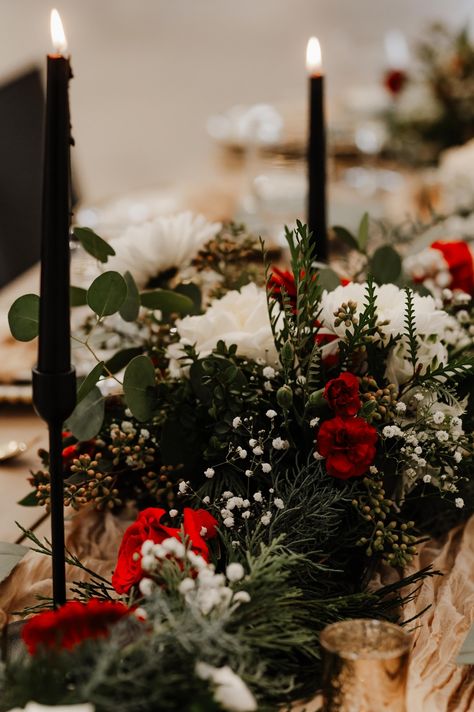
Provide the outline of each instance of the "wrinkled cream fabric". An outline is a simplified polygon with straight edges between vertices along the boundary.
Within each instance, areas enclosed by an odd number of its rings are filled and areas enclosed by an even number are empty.
[[[407,712],[472,712],[474,708],[474,667],[456,665],[455,659],[474,618],[474,516],[464,526],[453,529],[443,541],[428,541],[420,547],[420,553],[407,574],[430,564],[445,575],[426,579],[416,597],[404,610],[405,621],[410,619],[429,605],[430,609],[412,625],[414,641],[409,673]],[[86,566],[109,578],[114,567],[118,548],[123,532],[134,517],[132,511],[125,512],[119,517],[90,510],[84,510],[67,523],[67,545],[70,551],[76,554]],[[30,552],[0,587],[0,624],[7,614],[14,620],[13,612],[35,604],[37,595],[51,595],[50,563],[49,558]],[[395,576],[392,569],[383,569],[373,583],[377,585],[392,582]],[[73,567],[67,567],[68,581],[86,580],[87,574]],[[315,712],[321,703],[319,697],[306,704],[293,709],[300,711]]]

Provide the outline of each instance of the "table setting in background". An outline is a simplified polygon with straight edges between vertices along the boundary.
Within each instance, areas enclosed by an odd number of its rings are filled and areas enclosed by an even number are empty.
[[[0,627],[2,631],[0,711],[142,712],[183,710],[206,712],[292,709],[296,712],[469,712],[474,706],[474,301],[474,48],[467,33],[436,27],[419,47],[423,79],[413,77],[405,36],[393,31],[385,36],[387,63],[378,87],[354,87],[328,115],[323,46],[312,36],[306,48],[307,104],[301,108],[265,103],[235,106],[207,121],[216,159],[216,177],[133,192],[72,207],[71,151],[77,141],[68,93],[82,77],[72,74],[67,38],[58,11],[51,11],[52,53],[48,54],[40,262],[2,290],[0,399],[3,403],[0,479],[9,493],[0,507]]]

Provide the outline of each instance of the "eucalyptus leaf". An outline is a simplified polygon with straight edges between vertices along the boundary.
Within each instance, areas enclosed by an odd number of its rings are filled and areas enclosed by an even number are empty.
[[[396,282],[400,276],[402,268],[402,261],[400,256],[396,250],[389,245],[383,245],[375,251],[369,262],[369,271],[378,284],[384,284]]]
[[[193,301],[189,297],[174,291],[168,290],[158,289],[153,291],[143,292],[140,296],[141,300],[141,304],[147,308],[155,310],[160,310],[165,313],[175,312],[183,315],[192,313],[194,309]]]
[[[40,299],[38,295],[32,294],[26,294],[15,300],[8,313],[8,321],[11,333],[16,340],[25,342],[30,341],[38,336],[39,326],[39,311]]]
[[[107,371],[113,374],[115,374],[125,368],[134,357],[143,353],[143,347],[130,347],[119,351],[112,356],[105,364]]]
[[[333,226],[332,230],[338,238],[342,241],[350,248],[359,251],[359,245],[354,235],[348,230],[342,226]]]
[[[136,419],[140,421],[145,421],[150,418],[154,401],[155,373],[155,367],[149,358],[144,355],[138,355],[128,365],[125,371],[123,385],[125,399],[128,407]]]
[[[358,241],[359,250],[364,253],[367,246],[369,234],[369,216],[367,212],[362,216],[359,226],[358,231],[357,243]]]
[[[90,373],[83,379],[77,391],[77,403],[79,403],[94,387],[104,372],[104,362],[102,361],[97,363]]]
[[[74,286],[70,286],[70,303],[71,307],[76,307],[80,306],[87,305],[87,290],[81,287]]]
[[[135,281],[132,275],[128,270],[123,276],[127,287],[127,294],[125,300],[119,310],[120,315],[124,321],[131,322],[135,321],[138,317],[140,306],[140,295]]]
[[[92,283],[87,292],[87,302],[91,309],[100,317],[111,315],[117,312],[124,302],[127,296],[127,285],[123,277],[117,271],[107,271],[96,278]]]
[[[91,229],[87,227],[75,227],[73,231],[74,237],[79,240],[83,248],[90,254],[102,263],[106,263],[109,256],[114,256],[116,253],[109,243],[104,240]]]
[[[340,280],[338,276],[332,269],[328,268],[323,268],[318,273],[317,282],[320,287],[324,290],[330,292],[340,286]]]
[[[4,542],[0,542],[0,582],[4,581],[29,550],[29,549],[18,544]]]
[[[198,314],[201,312],[202,298],[202,294],[200,289],[195,283],[189,282],[191,283],[181,283],[176,286],[174,290],[177,293],[182,294],[191,299],[193,303],[194,307],[192,314]]]
[[[91,439],[98,434],[102,425],[104,417],[105,401],[98,387],[94,386],[90,392],[77,404],[74,411],[67,421],[66,426],[79,441],[86,441]]]
[[[36,496],[36,491],[31,491],[29,494],[24,497],[19,501],[18,502],[19,505],[28,507],[37,506],[38,504],[38,499]]]

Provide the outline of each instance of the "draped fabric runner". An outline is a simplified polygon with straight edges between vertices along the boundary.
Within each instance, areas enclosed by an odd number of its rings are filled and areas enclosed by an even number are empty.
[[[428,541],[420,547],[420,553],[407,574],[430,564],[445,575],[425,580],[414,601],[408,604],[404,611],[405,620],[409,620],[418,612],[431,605],[428,611],[410,626],[413,630],[414,642],[409,674],[407,712],[468,712],[474,710],[474,666],[456,666],[455,659],[474,618],[474,516],[464,526],[453,529],[443,541]],[[69,521],[67,527],[67,545],[70,551],[76,554],[87,567],[109,578],[114,567],[118,548],[123,532],[133,518],[132,512],[125,512],[119,517],[106,513],[84,510]],[[8,614],[36,604],[35,595],[51,595],[50,562],[47,557],[30,552],[0,587],[0,626]],[[67,572],[69,581],[86,580],[88,574],[70,565]],[[373,584],[384,584],[394,580],[394,572],[390,569],[383,569]],[[315,712],[319,707],[321,698],[315,698],[311,703],[293,708],[299,711]]]

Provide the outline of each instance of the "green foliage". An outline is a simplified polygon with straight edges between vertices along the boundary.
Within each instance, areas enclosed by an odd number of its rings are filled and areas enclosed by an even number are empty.
[[[161,289],[144,292],[140,294],[141,304],[151,310],[160,310],[167,314],[176,313],[182,315],[190,314],[194,311],[195,307],[193,300],[188,296],[180,292]]]
[[[126,368],[124,376],[123,387],[126,402],[133,415],[140,421],[145,421],[151,417],[154,403],[155,369],[150,359],[144,355],[139,355],[132,359]]]
[[[338,238],[347,245],[350,249],[354,250],[359,251],[359,245],[357,240],[355,236],[345,227],[336,225],[332,227],[332,231],[333,230],[337,238]]]
[[[71,286],[70,289],[70,306],[73,307],[83,306],[87,304],[87,290],[81,287]]]
[[[115,256],[115,251],[111,245],[98,236],[92,229],[85,227],[75,227],[73,231],[74,237],[79,240],[84,250],[101,262],[106,263],[109,256]]]
[[[369,218],[368,213],[364,213],[361,219],[358,230],[357,241],[358,247],[360,252],[365,252],[367,247],[369,236]]]
[[[85,397],[87,396],[97,383],[102,375],[104,374],[104,362],[100,361],[89,373],[80,383],[77,392],[77,405]]]
[[[100,318],[114,314],[122,307],[127,296],[127,284],[124,279],[118,272],[112,271],[108,271],[97,277],[92,283],[87,292],[87,301],[89,306],[97,315]]]
[[[8,320],[11,333],[14,338],[19,341],[30,341],[38,336],[39,322],[39,311],[40,297],[34,294],[26,294],[15,300],[8,313]]]
[[[389,245],[383,245],[376,250],[369,261],[369,272],[378,284],[396,283],[401,274],[402,268],[402,262],[400,256],[396,250]]]
[[[77,404],[74,411],[67,421],[66,426],[80,442],[89,440],[98,434],[103,423],[105,406],[103,397],[97,386],[93,385],[91,389]]]
[[[128,271],[124,273],[124,278],[127,288],[127,295],[119,310],[120,315],[125,322],[134,322],[138,317],[140,306],[140,298],[138,289],[134,279],[131,273]]]
[[[104,363],[108,373],[115,374],[125,368],[133,358],[143,353],[143,349],[142,345],[137,347],[133,347],[122,349],[117,352],[109,359]]]
[[[415,374],[417,367],[418,342],[416,332],[416,324],[413,293],[410,289],[406,289],[405,292],[406,296],[405,313],[404,320],[406,329],[405,333],[405,337],[407,341],[410,359],[413,369],[413,373]]]

